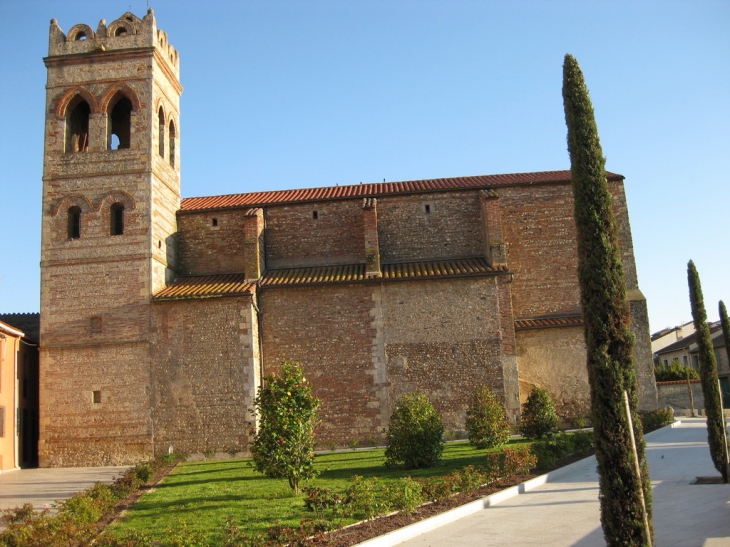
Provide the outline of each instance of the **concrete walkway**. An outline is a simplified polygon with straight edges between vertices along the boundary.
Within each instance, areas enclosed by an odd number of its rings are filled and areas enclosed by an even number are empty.
[[[26,503],[32,503],[36,509],[43,509],[44,505],[51,507],[54,501],[66,499],[98,482],[110,483],[116,477],[121,475],[127,468],[126,466],[118,467],[24,469],[0,473],[0,510],[21,506]]]
[[[459,547],[484,546],[601,547],[605,546],[600,520],[598,498],[598,481],[595,458],[591,457],[574,466],[572,471],[530,491],[402,543],[399,547]],[[647,451],[653,488],[656,547],[711,547],[730,546],[730,485],[690,485],[696,476],[720,476],[710,461],[705,419],[682,418],[682,422],[646,435]]]

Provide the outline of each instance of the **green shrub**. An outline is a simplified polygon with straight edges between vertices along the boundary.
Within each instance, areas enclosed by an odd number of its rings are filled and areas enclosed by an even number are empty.
[[[474,392],[471,403],[466,412],[466,422],[465,426],[470,443],[478,449],[482,449],[498,447],[504,444],[509,440],[510,428],[504,407],[487,385]]]
[[[431,404],[427,396],[420,392],[407,393],[400,398],[390,419],[390,425],[387,433],[386,466],[390,467],[402,465],[409,469],[431,467],[440,463],[443,450],[443,439],[444,429],[439,415]]]
[[[674,422],[674,415],[672,407],[666,407],[649,412],[641,412],[639,415],[643,432],[649,432]]]
[[[544,440],[540,440],[533,442],[530,448],[531,452],[536,456],[538,467],[544,469],[554,467],[558,460],[572,454],[581,454],[585,452],[594,445],[593,433],[588,431],[569,434],[563,434],[554,436]]]
[[[503,462],[502,467],[504,476],[510,476],[516,474],[529,474],[530,469],[536,466],[537,459],[530,451],[530,447],[524,446],[505,447],[502,452],[503,454]]]
[[[301,367],[295,363],[283,362],[279,376],[273,372],[265,378],[254,403],[259,420],[259,426],[250,447],[256,470],[269,477],[286,477],[295,493],[299,492],[300,481],[312,478],[317,475],[313,465],[314,455],[314,431],[317,421],[316,412],[320,402],[314,395]]]
[[[552,399],[549,393],[546,389],[534,387],[527,400],[522,406],[522,410],[520,424],[520,430],[523,436],[532,439],[538,439],[556,430],[558,426],[559,422]]]
[[[435,502],[447,500],[455,491],[455,484],[449,475],[442,477],[433,477],[421,479],[418,479],[422,486],[422,494],[424,499]]]
[[[655,377],[657,382],[666,381],[686,380],[689,375],[689,379],[699,379],[699,374],[697,370],[692,367],[681,364],[679,360],[675,358],[666,366],[660,364],[654,366]]]
[[[135,530],[128,530],[123,532],[111,534],[105,534],[96,540],[94,544],[95,547],[153,547],[153,541],[150,536],[143,532]]]
[[[390,508],[384,495],[384,489],[378,481],[376,477],[366,479],[360,476],[355,475],[352,479],[352,483],[347,492],[347,506],[351,515],[363,515],[365,519],[370,520],[389,511]]]
[[[457,469],[451,474],[456,488],[460,492],[465,492],[469,493],[475,491],[488,482],[487,475],[482,467],[469,465],[461,469]]]
[[[422,485],[417,481],[409,477],[401,478],[394,484],[388,486],[385,492],[387,504],[391,509],[401,512],[404,514],[409,515],[424,502]]]

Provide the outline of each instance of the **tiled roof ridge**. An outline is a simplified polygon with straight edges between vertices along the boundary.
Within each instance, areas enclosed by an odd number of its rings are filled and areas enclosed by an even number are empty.
[[[571,174],[569,170],[533,172],[413,180],[396,182],[370,183],[352,185],[242,193],[213,196],[207,196],[184,198],[181,202],[180,212],[228,208],[251,207],[278,204],[350,198],[376,197],[386,195],[448,191],[528,184],[566,182],[570,182]],[[612,180],[622,180],[624,176],[607,171],[607,179]]]
[[[507,267],[502,265],[494,266],[489,266],[483,257],[416,261],[398,263],[382,264],[381,269],[382,277],[371,278],[366,277],[365,264],[351,264],[274,269],[268,270],[261,279],[260,284],[262,288],[318,284],[363,282],[368,281],[388,281],[433,278],[480,276],[509,273]]]
[[[153,301],[161,301],[208,298],[214,298],[228,296],[252,295],[253,284],[246,281],[244,273],[228,274],[184,275],[178,277],[169,285],[157,292],[153,297]]]

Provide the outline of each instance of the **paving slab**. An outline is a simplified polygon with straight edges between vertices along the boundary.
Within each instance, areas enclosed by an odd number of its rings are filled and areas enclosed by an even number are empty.
[[[105,467],[47,468],[23,469],[0,473],[0,510],[21,506],[26,503],[32,503],[36,509],[43,509],[45,505],[51,508],[54,502],[66,499],[79,492],[93,486],[96,482],[109,483],[116,477],[120,476],[129,467],[125,466],[111,466]]]
[[[501,546],[582,547],[602,547],[606,545],[600,524],[598,478],[595,458],[591,457],[574,464],[569,472],[551,477],[542,485],[433,530],[406,541],[389,542],[385,535],[372,546],[431,547]],[[730,547],[730,484],[691,485],[696,476],[718,476],[709,456],[705,418],[683,418],[681,422],[646,435],[647,453],[652,481],[654,520],[657,547]]]

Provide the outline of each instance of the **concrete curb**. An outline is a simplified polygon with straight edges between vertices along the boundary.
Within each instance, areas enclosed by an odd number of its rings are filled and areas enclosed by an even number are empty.
[[[573,463],[527,481],[523,483],[426,519],[360,543],[353,547],[393,547],[408,540],[482,510],[500,503],[506,500],[527,492],[570,473],[586,464],[588,459],[595,461],[595,456],[589,456]],[[645,438],[652,436],[667,428],[674,428],[681,424],[681,419],[647,434]]]

